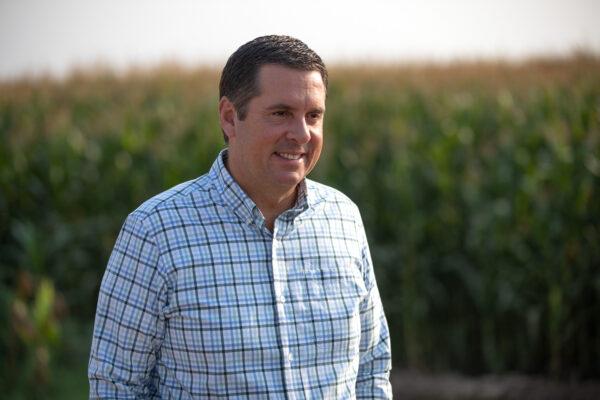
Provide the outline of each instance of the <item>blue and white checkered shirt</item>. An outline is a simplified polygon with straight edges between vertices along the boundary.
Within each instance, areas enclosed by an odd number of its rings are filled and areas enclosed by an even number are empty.
[[[100,288],[89,367],[90,398],[164,398],[317,399],[392,398],[389,376],[391,365],[389,333],[375,279],[363,225],[357,207],[340,192],[305,178],[300,186],[296,205],[276,218],[273,232],[268,230],[261,212],[228,173],[224,163],[225,151],[219,155],[208,174],[177,186],[149,200],[128,216],[116,242]]]

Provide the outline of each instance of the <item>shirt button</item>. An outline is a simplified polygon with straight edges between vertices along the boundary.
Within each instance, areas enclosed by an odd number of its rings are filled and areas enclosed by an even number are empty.
[[[290,353],[288,353],[288,361],[290,361],[290,363],[293,359],[293,355]]]
[[[278,298],[279,302],[284,303],[285,301],[285,297],[282,295],[281,294]]]

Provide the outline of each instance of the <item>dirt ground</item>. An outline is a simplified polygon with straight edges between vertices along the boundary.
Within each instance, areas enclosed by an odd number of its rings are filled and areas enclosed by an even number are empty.
[[[511,375],[476,377],[468,377],[451,374],[426,374],[405,370],[393,370],[391,377],[394,395],[394,399],[405,400],[568,400],[600,400],[600,381],[586,382],[562,382],[520,375]]]

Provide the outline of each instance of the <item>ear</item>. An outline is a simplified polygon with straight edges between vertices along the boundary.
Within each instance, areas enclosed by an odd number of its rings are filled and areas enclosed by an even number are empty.
[[[233,104],[227,97],[223,96],[219,102],[219,108],[220,124],[223,131],[226,136],[230,139],[235,137],[235,124],[236,112],[235,108]]]

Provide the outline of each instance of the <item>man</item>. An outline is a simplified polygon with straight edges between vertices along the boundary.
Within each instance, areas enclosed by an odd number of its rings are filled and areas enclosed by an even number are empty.
[[[378,293],[364,230],[357,207],[340,192],[305,178],[315,165],[322,149],[327,77],[322,59],[302,42],[287,36],[262,36],[242,46],[229,59],[221,76],[219,109],[221,126],[229,147],[220,153],[208,174],[179,185],[151,199],[128,216],[115,245],[100,290],[89,368],[90,398],[178,398],[321,399],[391,398],[389,332]]]

